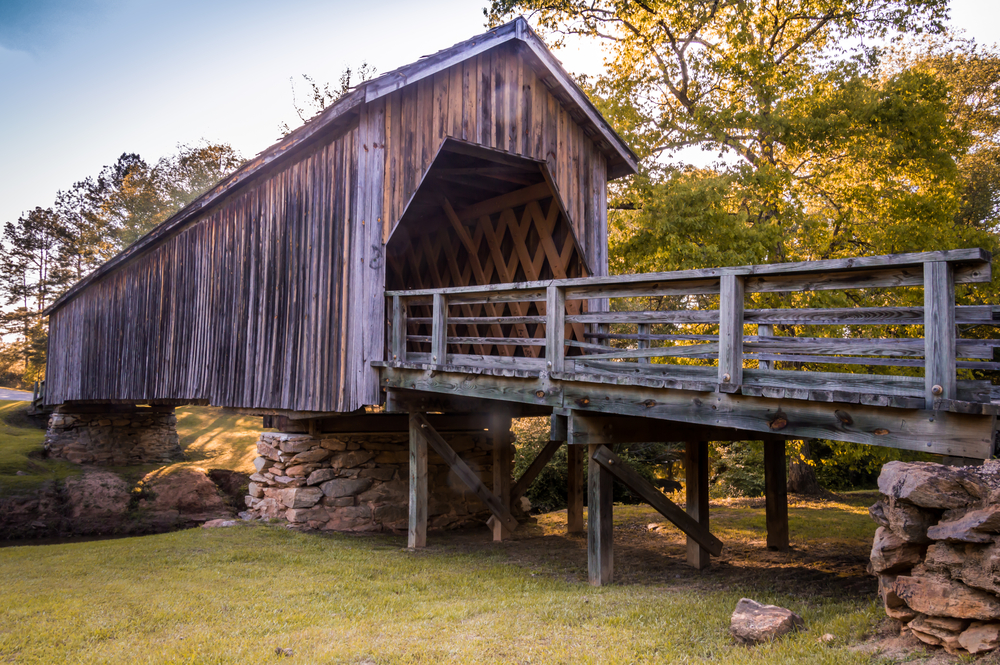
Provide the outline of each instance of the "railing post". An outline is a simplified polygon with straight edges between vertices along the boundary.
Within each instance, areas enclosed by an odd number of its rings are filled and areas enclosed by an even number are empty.
[[[947,262],[930,262],[924,264],[924,326],[925,348],[925,396],[927,409],[933,409],[935,398],[955,399],[956,393],[955,305],[954,276],[951,264]]]
[[[406,356],[407,330],[405,303],[400,295],[394,295],[392,305],[391,336],[390,352],[393,356],[389,359],[393,362],[405,362]]]
[[[744,311],[744,277],[737,275],[722,275],[720,282],[720,301],[719,312],[720,318],[719,341],[718,380],[721,392],[735,392],[743,383],[743,333]]]
[[[442,365],[447,364],[447,303],[445,295],[441,293],[434,293],[433,298],[431,349],[432,363]]]
[[[563,288],[555,285],[548,285],[546,295],[546,356],[547,366],[550,372],[563,372],[565,365],[565,292]]]
[[[637,332],[640,337],[650,335],[650,324],[639,323],[637,327]],[[638,342],[637,348],[641,350],[650,348],[650,341],[648,340],[639,339]],[[636,361],[640,364],[650,364],[650,357],[639,357]]]
[[[757,330],[758,342],[765,338],[769,338],[774,336],[774,326],[771,324],[758,324]],[[769,360],[758,360],[760,370],[767,370],[776,369],[776,362]],[[760,353],[765,353],[767,350],[761,349]]]

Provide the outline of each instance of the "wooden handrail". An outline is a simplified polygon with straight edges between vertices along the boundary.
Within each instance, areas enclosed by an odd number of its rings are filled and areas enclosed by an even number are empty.
[[[420,352],[410,351],[410,361],[435,365],[468,364],[521,369],[563,375],[577,368],[606,374],[643,372],[658,375],[696,371],[698,381],[704,381],[713,371],[715,391],[739,392],[749,376],[750,385],[767,386],[773,379],[790,382],[788,369],[776,370],[775,360],[793,363],[925,367],[925,377],[869,375],[849,372],[806,372],[811,376],[791,382],[813,391],[813,383],[843,377],[837,385],[854,387],[867,382],[873,393],[898,394],[905,383],[905,395],[912,398],[922,384],[926,408],[969,394],[970,384],[957,381],[957,369],[1000,369],[991,359],[1000,340],[957,339],[956,324],[1000,325],[1000,306],[955,306],[955,284],[990,280],[990,254],[977,248],[850,259],[529,282],[387,292],[392,301],[389,348],[394,362],[407,362],[407,342],[425,345]],[[892,307],[744,309],[746,292],[900,287],[923,287],[924,307]],[[569,301],[707,293],[719,295],[718,310],[622,311],[566,310]],[[923,325],[925,338],[792,337],[774,335],[775,324],[817,326]],[[449,316],[448,307],[476,302],[509,303],[510,316]],[[650,334],[652,324],[718,324],[718,335]],[[506,347],[505,358],[467,353],[469,348]],[[639,348],[612,348],[586,340],[634,340]],[[606,327],[611,324],[635,325],[636,334],[611,334]],[[590,324],[591,330],[568,340],[565,326]],[[430,306],[431,314],[407,318],[407,306]],[[531,337],[523,328],[544,323],[545,337]],[[407,324],[430,327],[430,334],[407,334]],[[476,332],[476,324],[492,324],[495,334],[485,337]],[[688,365],[653,363],[652,359],[687,359]],[[505,337],[499,326],[513,326],[518,336]],[[758,336],[744,334],[745,324],[758,325]],[[758,360],[758,369],[745,369],[745,359]],[[535,302],[538,314],[529,314],[523,303]],[[513,347],[523,348],[525,357],[513,355]],[[704,360],[717,360],[717,367],[704,367]],[[669,342],[669,346],[653,346],[651,342]]]

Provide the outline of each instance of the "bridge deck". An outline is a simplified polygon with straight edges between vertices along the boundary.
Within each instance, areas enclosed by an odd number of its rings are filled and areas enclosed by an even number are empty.
[[[994,306],[955,307],[955,284],[990,281],[990,256],[978,249],[829,261],[413,291],[390,292],[392,317],[388,323],[389,357],[377,365],[389,410],[410,411],[410,546],[421,547],[426,541],[428,445],[435,450],[490,508],[495,540],[516,526],[509,509],[563,440],[570,444],[568,531],[582,530],[582,469],[582,445],[588,446],[588,562],[590,582],[603,585],[613,578],[612,482],[622,482],[688,535],[688,563],[702,568],[724,545],[709,532],[707,440],[764,439],[768,547],[788,548],[784,439],[818,438],[885,446],[979,460],[993,456],[998,408],[986,372],[995,371],[992,330],[978,330],[964,339],[959,331],[996,324]],[[495,413],[552,413],[552,440],[511,490],[509,438],[499,426],[494,434],[494,490],[490,491],[436,433],[420,412],[482,410],[485,401],[503,404]],[[680,508],[612,453],[606,444],[639,441],[685,441],[687,510]],[[802,307],[818,300],[829,307]]]

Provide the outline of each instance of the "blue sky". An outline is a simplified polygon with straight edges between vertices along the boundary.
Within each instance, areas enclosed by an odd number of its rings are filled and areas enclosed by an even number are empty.
[[[249,158],[278,139],[280,121],[296,125],[288,79],[306,72],[321,81],[335,81],[346,64],[355,67],[365,59],[382,73],[483,31],[482,1],[441,0],[431,3],[405,1],[211,0],[0,0],[0,223],[12,220],[29,208],[52,205],[55,193],[114,161],[123,151],[137,152],[151,162],[174,151],[178,143],[228,142]],[[953,22],[981,42],[995,42],[1000,16],[999,0],[953,0]],[[592,50],[570,49],[556,53],[571,71],[590,71],[600,63],[600,54]]]

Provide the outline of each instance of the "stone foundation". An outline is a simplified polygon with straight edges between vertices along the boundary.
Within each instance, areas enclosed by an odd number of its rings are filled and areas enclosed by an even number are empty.
[[[262,433],[258,442],[257,473],[251,476],[246,501],[251,516],[263,519],[284,519],[297,528],[357,532],[382,531],[405,531],[408,527],[408,470],[409,448],[407,432],[352,434],[316,434]],[[430,528],[453,528],[486,522],[490,514],[479,498],[454,475],[440,457],[431,451],[428,462],[429,491],[428,524]],[[440,433],[489,487],[492,483],[492,443],[487,431]]]
[[[86,406],[70,406],[62,405],[50,416],[44,446],[47,457],[67,460],[77,464],[120,466],[154,463],[166,463],[183,460],[183,451],[180,446],[173,407],[114,405]]]
[[[1000,462],[990,460],[981,467],[956,468],[938,464],[891,462],[884,467],[879,479],[880,499],[869,511],[879,525],[871,554],[871,568],[879,580],[879,590],[887,615],[901,622],[901,628],[929,645],[939,645],[951,653],[982,653],[1000,647]]]

